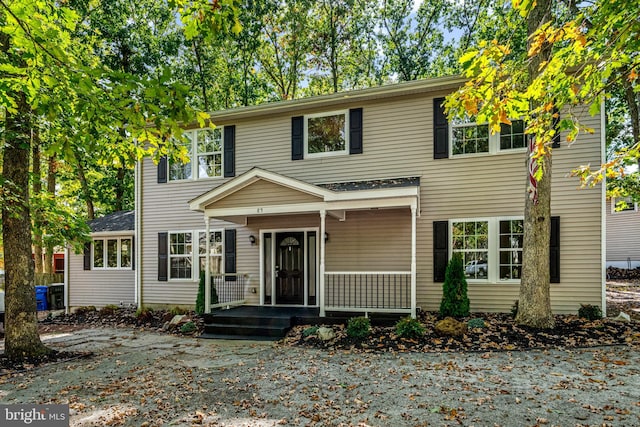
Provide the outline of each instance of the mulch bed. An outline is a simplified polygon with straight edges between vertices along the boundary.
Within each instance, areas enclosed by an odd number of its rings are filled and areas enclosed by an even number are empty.
[[[345,326],[331,326],[336,334],[334,339],[323,341],[314,335],[304,337],[304,331],[312,325],[294,327],[282,342],[291,345],[299,345],[334,350],[351,350],[367,352],[381,351],[400,352],[476,352],[563,348],[575,348],[614,345],[640,345],[640,322],[621,322],[608,318],[590,321],[571,315],[556,315],[556,327],[552,330],[539,330],[517,326],[510,314],[484,313],[474,313],[473,318],[482,318],[485,324],[485,328],[471,328],[461,337],[439,336],[434,329],[435,323],[440,319],[433,313],[423,313],[420,320],[426,328],[426,333],[419,339],[408,339],[397,337],[394,327],[372,327],[369,337],[362,340],[347,337]],[[459,320],[467,322],[468,318]]]

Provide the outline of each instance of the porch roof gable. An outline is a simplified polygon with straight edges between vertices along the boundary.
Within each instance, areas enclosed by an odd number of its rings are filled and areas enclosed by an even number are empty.
[[[406,206],[418,206],[419,190],[420,179],[416,177],[383,180],[361,181],[362,185],[356,185],[355,182],[331,184],[312,184],[293,178],[255,167],[243,174],[197,197],[190,201],[190,210],[204,212],[206,216],[248,216],[264,214],[300,213],[324,210],[329,211],[343,211],[353,209],[380,208]],[[230,207],[221,202],[217,207],[216,203],[261,180],[294,190],[317,199],[307,198],[308,203],[273,203],[265,206],[259,202],[255,205],[247,206]]]

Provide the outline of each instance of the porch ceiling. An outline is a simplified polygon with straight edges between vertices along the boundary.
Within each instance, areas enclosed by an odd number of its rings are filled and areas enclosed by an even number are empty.
[[[419,178],[406,178],[370,181],[362,181],[363,185],[332,185],[326,184],[316,185],[258,168],[253,169],[190,201],[190,210],[204,212],[205,217],[224,219],[239,223],[245,222],[247,217],[325,212],[338,219],[344,219],[346,211],[353,210],[394,208],[402,207],[417,208],[419,204]]]

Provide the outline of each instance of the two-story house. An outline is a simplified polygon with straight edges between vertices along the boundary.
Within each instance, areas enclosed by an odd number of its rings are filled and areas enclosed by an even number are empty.
[[[146,306],[194,305],[201,271],[206,273],[206,307],[235,302],[247,305],[315,308],[321,316],[335,311],[416,313],[416,309],[438,310],[446,264],[453,252],[460,252],[465,260],[471,311],[509,311],[518,296],[522,257],[523,213],[527,179],[524,122],[517,120],[492,135],[486,125],[448,122],[441,105],[443,98],[462,84],[463,79],[453,77],[424,80],[212,113],[215,129],[192,128],[187,148],[192,160],[186,164],[143,160],[136,171],[137,303]],[[577,181],[567,175],[579,164],[599,164],[603,158],[602,117],[582,117],[594,130],[569,147],[564,142],[553,153],[552,234],[550,267],[552,309],[558,313],[575,312],[581,303],[604,306],[604,193],[601,187],[579,190]]]

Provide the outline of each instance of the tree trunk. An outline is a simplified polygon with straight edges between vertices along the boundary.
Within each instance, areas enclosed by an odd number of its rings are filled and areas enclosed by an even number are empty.
[[[47,184],[47,191],[52,198],[56,197],[55,191],[56,183],[56,158],[54,153],[53,155],[49,157],[48,165]],[[53,258],[54,246],[51,244],[46,244],[44,257],[45,257],[44,263],[45,273],[49,274],[53,274]]]
[[[43,235],[42,231],[43,227],[43,217],[40,208],[37,208],[34,213],[33,241],[35,268],[35,273],[40,274],[44,273],[43,266]],[[35,130],[33,134],[32,153],[32,184],[33,194],[36,195],[40,194],[42,190],[41,171],[40,140],[39,142],[39,133]]]
[[[86,177],[83,165],[81,160],[76,154],[77,169],[78,177],[81,184],[81,189],[84,196],[87,209],[87,218],[90,220],[94,219],[95,214],[94,209],[93,202],[90,190]]]
[[[520,325],[545,329],[555,327],[555,321],[551,310],[550,295],[550,249],[551,214],[550,212],[552,167],[551,154],[544,155],[538,163],[531,159],[534,144],[529,144],[527,163],[527,187],[524,217],[523,260],[518,310],[515,321]],[[551,20],[551,0],[539,0],[530,12],[528,18],[528,35],[531,36],[539,26]],[[539,73],[539,65],[550,57],[551,53],[550,46],[546,46],[539,54],[531,58],[529,64],[529,75],[532,82]],[[543,172],[542,177],[539,181],[531,180],[532,174],[531,169],[537,165]]]
[[[13,197],[6,198],[2,209],[3,237],[6,276],[5,281],[5,355],[11,360],[21,360],[51,352],[41,342],[38,332],[34,283],[34,268],[31,256],[31,226],[29,206],[29,173],[31,120],[30,109],[24,93],[14,94],[18,111],[15,115],[7,113],[5,120],[5,134],[3,156],[3,176],[6,180],[5,191],[9,191]],[[3,48],[9,44],[5,38]]]

